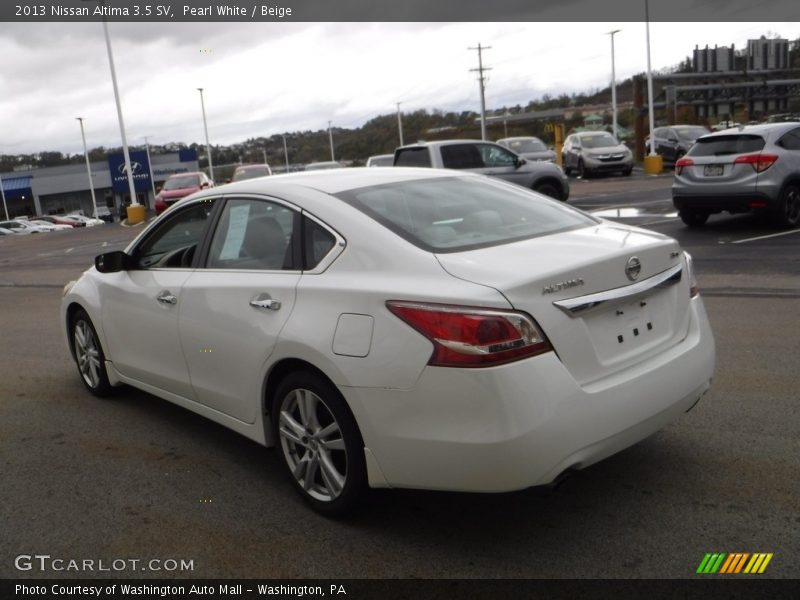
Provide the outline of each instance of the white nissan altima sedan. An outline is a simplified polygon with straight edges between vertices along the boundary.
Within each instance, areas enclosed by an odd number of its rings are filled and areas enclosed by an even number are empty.
[[[292,174],[240,182],[199,192],[172,206],[124,250],[98,256],[95,265],[64,289],[62,316],[68,344],[87,390],[101,397],[125,383],[204,415],[264,445],[275,445],[293,484],[314,509],[331,515],[348,511],[370,486],[499,493],[552,482],[567,470],[584,467],[640,441],[690,409],[709,388],[715,361],[714,340],[692,272],[692,261],[671,238],[649,231],[607,222],[520,187],[478,175],[426,169],[367,168]]]

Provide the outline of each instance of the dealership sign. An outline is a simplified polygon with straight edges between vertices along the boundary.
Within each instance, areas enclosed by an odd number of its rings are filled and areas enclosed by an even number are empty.
[[[152,186],[150,176],[150,168],[148,160],[147,153],[143,151],[134,151],[130,153],[130,164],[135,190],[139,192],[150,190]],[[127,176],[127,171],[123,153],[108,154],[108,161],[112,184],[113,191],[124,193],[129,191]]]

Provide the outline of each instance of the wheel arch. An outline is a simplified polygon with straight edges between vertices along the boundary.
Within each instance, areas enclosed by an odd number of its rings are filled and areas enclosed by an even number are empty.
[[[267,447],[276,444],[272,431],[273,402],[275,393],[283,379],[291,373],[299,371],[309,371],[324,379],[336,390],[355,423],[363,444],[363,438],[358,421],[344,394],[340,392],[339,387],[331,376],[317,366],[306,360],[295,357],[284,357],[275,362],[271,367],[265,377],[262,395],[262,410],[264,431]]]
[[[534,191],[538,191],[538,187],[539,188],[546,185],[552,185],[555,189],[559,191],[559,200],[563,200],[565,193],[564,187],[562,183],[559,179],[554,176],[548,175],[535,180],[531,186]]]

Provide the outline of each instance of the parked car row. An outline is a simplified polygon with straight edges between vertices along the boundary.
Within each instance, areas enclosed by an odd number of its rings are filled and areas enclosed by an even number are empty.
[[[3,229],[2,235],[17,234],[22,234],[43,233],[60,230],[68,230],[78,227],[82,227],[100,225],[106,223],[102,220],[98,219],[76,214],[69,215],[24,217],[20,217],[10,220],[0,222],[0,229]]]

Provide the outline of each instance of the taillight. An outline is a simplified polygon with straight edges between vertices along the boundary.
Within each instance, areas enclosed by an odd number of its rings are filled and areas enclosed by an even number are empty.
[[[768,154],[750,154],[737,157],[734,162],[736,164],[750,164],[757,173],[760,173],[764,171],[774,164],[778,159],[778,155]]]
[[[682,157],[676,161],[675,166],[675,173],[679,175],[681,174],[684,167],[692,166],[696,163],[691,159],[686,157]]]
[[[689,281],[690,293],[690,297],[696,297],[699,293],[698,285],[695,277],[693,264],[693,260],[691,256],[688,252],[684,251],[684,256],[686,261],[687,271],[687,278]]]
[[[502,364],[541,354],[552,350],[550,343],[533,319],[521,312],[427,303],[390,301],[386,303],[388,310],[433,342],[434,350],[427,364],[438,366],[465,367],[482,367]]]

